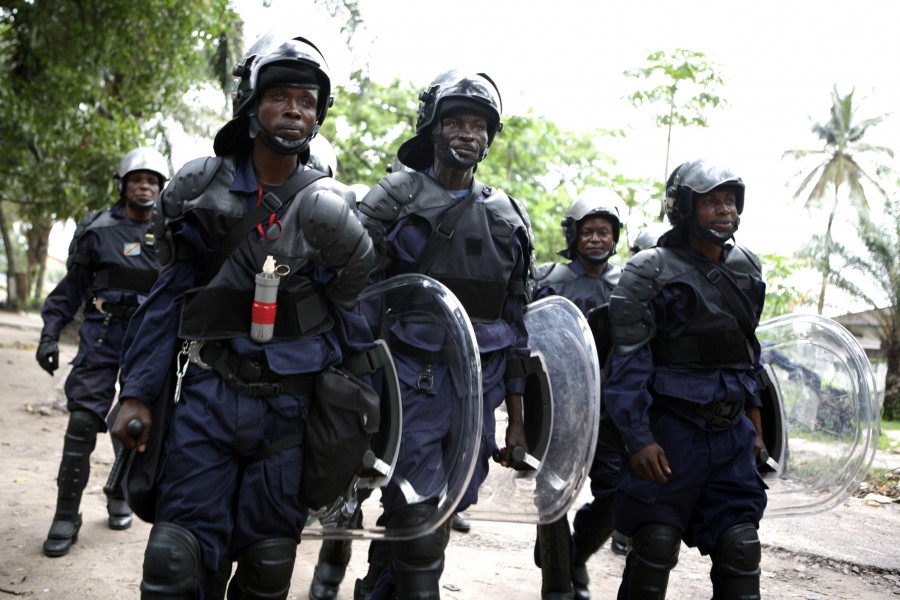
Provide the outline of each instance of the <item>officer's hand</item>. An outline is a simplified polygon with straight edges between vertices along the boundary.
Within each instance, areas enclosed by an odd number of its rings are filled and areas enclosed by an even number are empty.
[[[513,450],[518,447],[527,452],[528,447],[522,422],[510,422],[507,427],[505,436],[506,446],[493,455],[493,460],[505,467],[515,467],[516,465],[512,455]]]
[[[639,476],[649,481],[655,481],[661,483],[667,482],[667,476],[671,474],[671,470],[668,464],[663,448],[657,444],[654,443],[639,450],[630,456],[630,462],[632,467]]]
[[[152,417],[149,408],[135,398],[122,398],[119,412],[111,430],[112,435],[122,442],[123,446],[128,449],[135,449],[139,452],[145,452],[150,429],[152,424]],[[128,432],[128,425],[133,419],[137,419],[144,424],[143,429],[137,437]]]
[[[48,334],[43,334],[40,339],[36,354],[36,358],[40,366],[52,376],[59,365],[58,337]]]

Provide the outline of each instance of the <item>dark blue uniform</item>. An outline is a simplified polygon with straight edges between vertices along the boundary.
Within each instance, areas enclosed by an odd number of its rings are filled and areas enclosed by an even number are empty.
[[[478,489],[487,476],[491,457],[497,452],[495,411],[509,394],[522,394],[525,379],[506,375],[507,359],[529,357],[528,338],[524,323],[525,283],[531,263],[530,226],[523,211],[512,199],[475,181],[470,190],[448,192],[436,182],[433,170],[424,171],[389,175],[364,198],[360,208],[361,218],[382,257],[384,266],[372,276],[376,281],[409,272],[426,274],[445,284],[456,295],[471,319],[481,357],[483,426],[478,457],[473,476],[457,510],[463,510],[477,501]],[[418,494],[411,498],[393,483],[383,490],[386,525],[409,526],[429,517],[446,481],[444,444],[452,424],[452,402],[463,390],[457,389],[458,379],[438,354],[443,345],[430,328],[400,319],[388,333],[413,352],[394,351],[403,404],[403,437],[396,469]],[[448,525],[410,542],[392,543],[395,569],[399,560],[408,561],[405,570],[431,573],[436,580],[443,565],[443,552],[448,539]],[[438,222],[447,211],[468,198],[473,202],[463,213],[454,231],[430,266],[419,264]],[[382,195],[384,189],[392,189],[394,178],[416,180],[421,193],[386,213],[381,209],[395,199]],[[381,575],[371,599],[383,598],[393,584],[393,571],[371,562],[369,585]],[[434,381],[430,386],[421,386],[420,381],[425,373]]]
[[[759,370],[760,347],[755,335],[750,339],[740,331],[733,311],[714,285],[687,260],[679,259],[673,248],[659,248],[639,253],[626,268],[620,286],[616,288],[610,310],[614,339],[630,336],[624,329],[616,330],[625,313],[616,296],[641,301],[638,290],[659,289],[648,305],[652,338],[636,342],[634,351],[614,353],[611,374],[604,389],[607,409],[620,432],[629,454],[656,443],[664,450],[671,472],[665,484],[641,478],[626,460],[617,487],[616,528],[630,536],[649,526],[674,535],[667,550],[657,542],[635,540],[635,551],[663,553],[657,562],[669,570],[677,561],[678,537],[704,554],[714,554],[714,567],[723,556],[716,549],[726,553],[732,531],[747,535],[742,526],[757,528],[766,504],[765,485],[757,469],[754,452],[756,429],[744,411],[761,406],[755,377]],[[738,282],[754,309],[757,322],[763,306],[765,286],[757,273],[733,265],[745,250],[726,250],[727,259],[715,265]],[[695,263],[706,260],[695,254],[691,260]]]
[[[123,358],[123,397],[134,397],[150,405],[158,399],[167,369],[175,368],[176,354],[183,365],[186,357],[178,352],[189,339],[213,342],[240,361],[254,360],[279,378],[316,374],[372,344],[367,325],[358,314],[332,303],[320,316],[326,324],[305,333],[301,326],[279,331],[279,323],[290,319],[297,307],[280,296],[283,289],[300,284],[318,294],[334,285],[340,265],[353,272],[361,265],[349,262],[330,268],[323,265],[301,241],[305,237],[297,218],[297,205],[309,199],[301,195],[278,214],[284,229],[279,243],[266,240],[255,230],[239,244],[212,281],[203,281],[203,267],[211,262],[228,228],[216,230],[217,217],[238,219],[255,206],[260,195],[251,161],[246,157],[234,163],[228,157],[217,178],[182,216],[169,221],[175,247],[192,248],[188,259],[178,260],[163,271],[149,298],[133,319]],[[313,389],[273,394],[252,394],[228,384],[220,373],[191,362],[184,376],[179,400],[174,407],[158,480],[156,523],[171,523],[190,531],[199,543],[204,571],[215,574],[221,562],[231,562],[244,549],[264,540],[285,539],[298,544],[309,511],[300,496],[303,445],[295,445],[256,461],[254,457],[272,443],[303,433]],[[268,253],[292,268],[281,280],[274,340],[262,345],[248,338],[254,275],[262,266],[251,261]],[[368,245],[361,284],[374,264],[371,243],[352,214],[360,242]],[[179,190],[177,177],[162,195],[163,206],[180,206]],[[250,292],[239,305],[231,295],[243,289]],[[323,180],[322,187],[341,185],[331,180]],[[220,328],[212,331],[207,317]]]
[[[74,317],[80,307],[84,307],[84,321],[79,331],[79,348],[65,385],[68,411],[87,411],[98,417],[100,431],[106,431],[106,418],[115,397],[115,386],[119,368],[119,355],[129,318],[144,298],[157,274],[158,264],[152,244],[147,243],[146,235],[151,223],[134,221],[126,217],[124,207],[120,203],[97,217],[76,244],[75,257],[66,275],[48,296],[41,310],[44,326],[41,334],[58,338],[63,329]]]

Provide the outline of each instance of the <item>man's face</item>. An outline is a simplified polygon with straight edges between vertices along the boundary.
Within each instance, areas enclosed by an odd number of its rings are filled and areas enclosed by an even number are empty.
[[[737,198],[734,186],[720,186],[705,194],[699,195],[694,199],[694,209],[699,229],[709,229],[722,234],[732,234],[735,230],[735,224],[738,216],[737,209]]]
[[[266,89],[260,98],[258,117],[262,128],[268,133],[288,141],[296,141],[306,137],[315,125],[318,95],[318,90],[275,85]]]
[[[463,159],[475,161],[479,160],[488,144],[488,123],[484,117],[474,113],[459,110],[450,112],[441,119],[442,135],[447,144]]]
[[[578,227],[577,246],[578,254],[586,256],[600,256],[612,250],[614,243],[614,228],[611,221],[602,217],[588,217],[581,222]]]
[[[125,195],[126,199],[143,203],[155,200],[159,194],[160,190],[160,183],[158,175],[149,171],[135,171],[128,174],[125,181]]]

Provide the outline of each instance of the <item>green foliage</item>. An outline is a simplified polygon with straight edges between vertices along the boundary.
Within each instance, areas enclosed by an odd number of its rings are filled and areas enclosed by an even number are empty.
[[[614,161],[598,150],[598,140],[618,132],[593,131],[581,134],[561,129],[552,122],[531,114],[503,116],[504,130],[497,135],[486,159],[479,164],[476,176],[485,183],[500,188],[524,204],[531,218],[536,240],[536,254],[539,262],[554,260],[563,243],[560,224],[567,208],[576,194],[587,186],[609,185],[627,200],[646,194],[650,186],[647,182],[626,179],[613,173]],[[348,86],[335,89],[335,102],[322,129],[322,135],[330,141],[338,153],[338,179],[348,184],[361,183],[371,187],[384,176],[401,143],[414,134],[419,89],[398,79],[385,86],[364,78],[363,72],[355,72]]]
[[[650,87],[636,91],[627,97],[635,107],[645,104],[662,103],[665,110],[654,115],[654,121],[658,127],[671,128],[672,125],[707,127],[705,112],[708,108],[715,108],[726,102],[716,94],[715,90],[724,84],[717,64],[707,61],[703,53],[678,48],[669,53],[658,51],[652,53],[645,58],[649,66],[624,71],[626,76],[645,80]]]
[[[900,254],[900,194],[895,199],[885,203],[885,218],[876,222],[865,212],[860,212],[857,230],[862,246],[859,250],[833,240],[828,246],[835,261],[829,273],[828,282],[858,299],[864,301],[873,309],[878,321],[878,334],[886,360],[887,369],[884,402],[882,412],[885,419],[900,419],[900,264],[897,259]],[[896,183],[896,189],[900,189],[900,179]],[[879,306],[886,301],[886,306]]]
[[[163,138],[162,116],[171,110],[188,90],[208,76],[209,53],[238,21],[227,0],[207,0],[181,3],[168,0],[146,0],[139,7],[128,0],[97,0],[88,4],[74,0],[31,1],[13,0],[0,9],[0,124],[0,152],[5,159],[0,166],[0,197],[20,203],[23,218],[56,220],[79,216],[89,209],[110,204],[113,172],[120,157],[133,147]]]
[[[842,200],[848,198],[855,212],[862,213],[868,209],[867,186],[886,198],[887,194],[877,178],[864,163],[869,162],[874,165],[875,175],[887,173],[890,169],[876,161],[880,154],[894,157],[891,148],[869,145],[861,140],[870,127],[877,125],[883,120],[884,116],[856,121],[856,108],[853,103],[853,91],[842,97],[835,86],[831,96],[830,118],[827,122],[814,124],[811,129],[824,143],[822,150],[789,150],[783,154],[799,160],[809,160],[810,168],[801,181],[794,195],[795,200],[805,196],[804,203],[807,208],[819,208],[827,195],[831,198],[831,205],[824,234],[807,252],[814,259],[813,264],[822,274],[822,282],[819,294],[818,309],[819,315],[823,312],[826,287],[834,272],[831,262],[833,251],[832,228]]]
[[[775,254],[763,254],[758,256],[763,266],[763,276],[766,283],[766,292],[765,303],[762,318],[764,320],[791,313],[796,307],[806,303],[805,294],[789,284],[795,271],[806,265],[802,260]]]

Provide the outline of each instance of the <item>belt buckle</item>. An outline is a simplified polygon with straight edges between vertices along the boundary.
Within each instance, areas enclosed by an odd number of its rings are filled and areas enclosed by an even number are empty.
[[[202,360],[200,354],[202,349],[206,343],[205,341],[189,341],[187,352],[188,354],[188,360],[199,367],[205,370],[212,370],[212,366]]]
[[[92,303],[96,310],[100,313],[105,315],[110,314],[102,307],[105,301],[98,297],[93,297]]]

